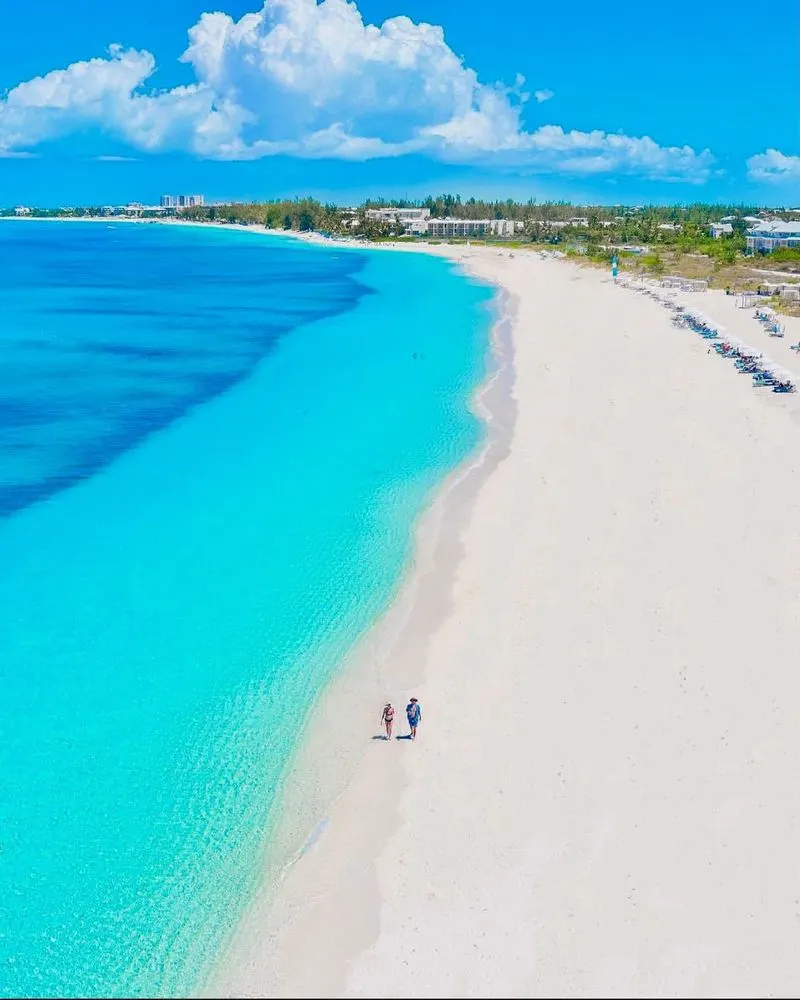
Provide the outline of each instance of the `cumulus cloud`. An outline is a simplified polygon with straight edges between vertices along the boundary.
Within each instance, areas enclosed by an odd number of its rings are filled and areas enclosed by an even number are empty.
[[[771,147],[763,153],[752,156],[747,162],[748,176],[751,180],[778,183],[788,181],[800,181],[800,156],[787,155]]]
[[[443,28],[397,16],[376,25],[365,24],[355,3],[345,0],[266,0],[262,8],[237,20],[224,13],[205,13],[189,31],[189,45],[180,59],[192,69],[193,83],[161,92],[147,87],[156,65],[151,53],[112,46],[106,57],[80,62],[18,85],[0,99],[0,154],[33,149],[41,142],[93,126],[141,151],[182,150],[215,159],[253,159],[283,153],[299,156],[363,159],[416,152],[453,162],[513,164],[531,169],[577,173],[624,172],[653,177],[703,182],[711,172],[713,158],[709,150],[661,146],[648,137],[629,137],[601,132],[566,132],[552,124],[528,132],[522,122],[528,96],[521,76],[511,85],[482,83],[446,43]],[[542,89],[532,95],[539,105],[554,95]]]
[[[73,131],[89,123],[112,124],[122,118],[134,92],[155,70],[155,61],[149,53],[122,49],[118,46],[111,46],[108,59],[95,59],[75,63],[63,70],[55,70],[45,75],[20,84],[9,91],[0,104],[0,149],[9,150],[19,146],[28,147]]]

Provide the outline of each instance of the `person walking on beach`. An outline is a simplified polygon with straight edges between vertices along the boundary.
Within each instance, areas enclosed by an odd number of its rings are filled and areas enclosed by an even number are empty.
[[[418,725],[421,719],[421,709],[417,699],[412,697],[406,709],[408,723],[410,728],[410,739],[415,740]]]
[[[384,706],[381,718],[381,722],[384,724],[386,733],[386,739],[390,740],[392,735],[394,712],[393,706],[388,701]]]

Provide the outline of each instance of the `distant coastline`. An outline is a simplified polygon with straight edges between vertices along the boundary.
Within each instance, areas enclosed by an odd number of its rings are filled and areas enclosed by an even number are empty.
[[[406,233],[403,226],[417,223],[390,223],[390,208],[333,209],[306,198],[293,202],[198,207],[175,214],[144,217],[134,215],[48,216],[29,215],[21,217],[114,223],[118,221],[209,226],[240,229],[349,248],[428,250],[432,247],[492,246],[501,250],[569,258],[590,267],[610,268],[614,257],[619,271],[656,279],[666,275],[706,281],[710,286],[735,292],[756,291],[767,297],[764,304],[787,316],[800,316],[800,251],[795,243],[775,248],[770,252],[745,252],[745,228],[763,219],[795,220],[797,213],[786,210],[760,210],[759,215],[745,215],[758,209],[741,206],[651,206],[634,209],[591,206],[577,209],[585,215],[569,217],[576,209],[564,204],[511,205],[512,220],[500,220],[498,233],[483,232],[490,219],[472,236],[425,236],[423,231]],[[498,211],[509,203],[462,205],[457,199],[443,200],[442,211],[460,210],[454,226],[439,226],[443,233],[467,224],[476,212]],[[259,221],[268,215],[275,222],[290,208],[282,228]],[[790,221],[783,228],[800,232],[800,224]],[[780,225],[769,220],[766,229]],[[396,209],[408,212],[420,209]]]

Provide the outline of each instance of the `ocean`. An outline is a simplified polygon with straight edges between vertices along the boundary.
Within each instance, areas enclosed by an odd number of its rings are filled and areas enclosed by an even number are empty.
[[[202,985],[257,885],[271,807],[312,704],[347,652],[392,599],[410,557],[413,524],[439,481],[478,446],[482,430],[467,403],[487,364],[490,292],[432,256],[311,246],[252,233],[160,225],[11,221],[0,229],[0,996],[187,996]]]

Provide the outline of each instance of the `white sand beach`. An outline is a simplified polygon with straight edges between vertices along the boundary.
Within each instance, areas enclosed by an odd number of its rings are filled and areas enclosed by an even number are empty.
[[[212,988],[214,995],[292,997],[793,996],[800,987],[800,880],[797,775],[800,705],[796,652],[800,622],[800,406],[797,398],[757,389],[695,334],[672,327],[667,311],[647,297],[613,285],[607,274],[550,260],[476,249],[454,252],[470,270],[507,290],[513,358],[482,398],[492,425],[487,451],[450,482],[421,527],[416,567],[399,601],[322,702],[288,794],[304,801],[322,784],[337,789],[335,803],[316,792],[325,822],[277,889],[270,885],[242,926]],[[417,743],[374,741],[383,697],[391,696],[400,713],[412,693],[422,701],[423,718]],[[759,325],[716,292],[693,297],[694,304],[767,351]],[[800,321],[788,321],[783,353],[800,338]]]

